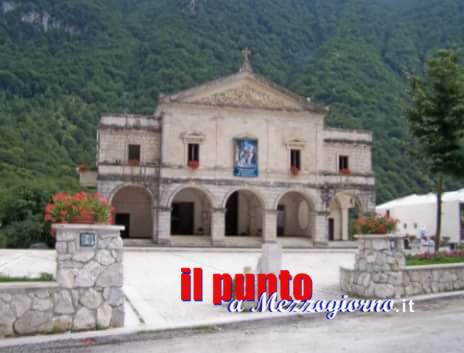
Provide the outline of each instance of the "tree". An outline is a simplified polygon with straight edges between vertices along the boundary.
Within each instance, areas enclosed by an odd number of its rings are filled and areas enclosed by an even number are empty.
[[[462,151],[462,141],[464,134],[464,83],[463,70],[459,63],[459,58],[456,50],[440,50],[427,62],[424,79],[420,79],[414,76],[410,78],[410,92],[412,103],[407,112],[407,116],[411,132],[414,138],[416,152],[422,160],[428,172],[434,181],[436,190],[437,203],[436,240],[435,248],[438,252],[441,236],[442,196],[445,184],[445,177],[461,175],[464,170],[464,157]]]

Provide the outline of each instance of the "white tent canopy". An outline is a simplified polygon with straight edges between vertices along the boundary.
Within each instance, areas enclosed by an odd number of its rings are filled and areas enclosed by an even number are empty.
[[[380,205],[375,208],[378,210],[385,210],[405,206],[410,206],[428,204],[432,204],[436,203],[436,193],[430,193],[422,195],[413,194],[402,198],[396,199]],[[464,202],[464,188],[459,190],[444,193],[442,198],[443,202]]]
[[[389,215],[399,221],[397,232],[408,235],[419,235],[424,234],[428,236],[435,236],[436,228],[436,222],[437,202],[435,193],[428,193],[430,194],[420,195],[414,194],[382,204],[376,207],[376,213],[383,215]],[[464,189],[450,192],[443,193],[442,224],[442,235],[449,238],[453,242],[464,242]]]

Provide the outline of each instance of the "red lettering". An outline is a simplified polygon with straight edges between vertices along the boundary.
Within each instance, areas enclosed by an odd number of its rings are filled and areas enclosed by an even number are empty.
[[[191,299],[191,277],[190,272],[191,272],[190,268],[181,268],[181,299],[184,301],[190,301]]]
[[[202,292],[203,286],[203,281],[202,283],[203,276],[203,272],[201,268],[194,268],[193,272],[194,284],[194,300],[197,301],[203,301],[203,290]]]
[[[292,276],[288,270],[281,270],[279,274],[280,288],[280,295],[281,299],[287,300],[291,300],[292,298],[290,294],[290,281],[292,280]]]
[[[257,276],[258,286],[258,298],[265,292],[267,292],[267,295],[270,296],[274,293],[277,292],[277,278],[275,274],[271,273],[269,274],[258,274]]]
[[[232,277],[228,274],[213,274],[213,304],[220,305],[224,301],[230,301],[232,298]]]
[[[251,301],[255,300],[255,275],[250,273],[245,275],[241,274],[235,274],[235,300],[246,300]]]
[[[302,300],[300,301],[310,300],[312,297],[312,280],[310,276],[306,274],[302,273],[295,275],[293,282],[294,282],[293,288],[294,292],[293,292],[295,301],[296,300]]]

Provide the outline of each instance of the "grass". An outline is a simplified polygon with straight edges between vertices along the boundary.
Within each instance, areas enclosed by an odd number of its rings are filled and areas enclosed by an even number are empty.
[[[0,274],[0,283],[23,282],[47,282],[54,281],[54,276],[50,273],[41,273],[39,277],[18,277]]]
[[[406,263],[408,266],[431,265],[437,264],[441,264],[464,263],[464,256],[451,256],[440,254],[433,256],[428,257],[414,256],[408,256],[406,259]]]

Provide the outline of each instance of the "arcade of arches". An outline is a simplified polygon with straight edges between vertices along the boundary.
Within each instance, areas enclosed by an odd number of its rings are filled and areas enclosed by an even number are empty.
[[[199,188],[187,187],[177,192],[172,199],[169,210],[170,236],[183,235],[212,236],[214,216],[223,219],[218,221],[224,225],[219,228],[223,236],[241,236],[264,237],[265,217],[270,211],[266,211],[259,196],[250,190],[238,190],[227,196],[224,209],[214,209],[210,196]],[[118,190],[114,195],[111,202],[115,210],[115,223],[123,225],[127,228],[121,235],[127,238],[153,238],[153,203],[151,194],[142,187],[132,186],[125,186]],[[280,197],[276,209],[270,212],[275,214],[275,236],[280,237],[302,237],[314,240],[316,235],[317,213],[312,201],[302,193],[297,191],[289,191]],[[327,228],[329,241],[351,240],[350,228],[352,220],[361,212],[361,203],[357,197],[347,193],[339,193],[330,202]]]

